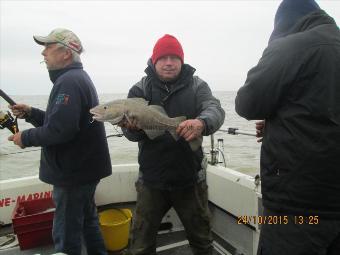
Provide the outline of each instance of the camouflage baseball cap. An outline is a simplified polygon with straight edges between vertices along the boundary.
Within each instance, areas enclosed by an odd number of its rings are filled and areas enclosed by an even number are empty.
[[[33,37],[36,43],[43,45],[50,43],[60,43],[69,48],[73,50],[79,54],[83,51],[83,48],[81,42],[77,36],[71,31],[63,28],[57,28],[53,30],[52,30],[50,34],[47,36],[40,36],[34,35]]]

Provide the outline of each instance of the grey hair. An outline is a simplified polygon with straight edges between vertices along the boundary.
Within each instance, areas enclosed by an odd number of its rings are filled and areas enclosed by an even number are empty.
[[[57,43],[58,47],[58,48],[62,48],[66,50],[67,49],[71,50],[73,63],[81,63],[80,54],[79,54],[75,51],[61,43]]]

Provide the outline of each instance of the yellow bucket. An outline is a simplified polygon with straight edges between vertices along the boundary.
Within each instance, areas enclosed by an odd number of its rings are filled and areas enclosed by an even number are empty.
[[[130,228],[130,224],[132,216],[131,210],[127,209],[109,209],[99,213],[99,221],[101,230],[105,244],[107,250],[112,251],[116,251],[121,250],[127,246],[128,242],[129,232]]]

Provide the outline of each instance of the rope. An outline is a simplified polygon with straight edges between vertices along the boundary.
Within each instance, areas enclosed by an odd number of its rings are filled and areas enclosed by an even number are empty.
[[[32,152],[37,151],[42,149],[40,148],[38,149],[27,150],[19,151],[15,152],[5,153],[4,154],[0,153],[0,156],[5,156],[18,154]],[[105,138],[116,137],[121,137],[124,135],[121,133],[116,134],[109,135]]]

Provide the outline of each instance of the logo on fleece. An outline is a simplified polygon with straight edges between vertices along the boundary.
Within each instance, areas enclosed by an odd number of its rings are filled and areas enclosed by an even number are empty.
[[[66,94],[59,94],[56,99],[56,103],[57,105],[60,104],[67,105],[69,100],[70,96]]]

